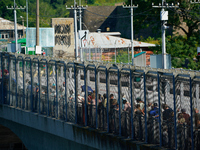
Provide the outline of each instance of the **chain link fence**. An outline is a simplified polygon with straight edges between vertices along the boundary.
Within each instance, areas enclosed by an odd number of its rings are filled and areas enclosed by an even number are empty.
[[[88,126],[95,129],[127,138],[172,149],[199,149],[200,143],[199,131],[200,127],[199,111],[200,107],[199,100],[200,85],[200,76],[199,72],[189,71],[180,71],[176,69],[170,70],[157,70],[146,67],[139,67],[97,63],[98,62],[90,63],[72,62],[60,60],[52,59],[48,57],[41,57],[21,55],[21,54],[0,53],[0,68],[1,72],[0,83],[1,93],[0,91],[1,104],[9,105],[13,107],[50,117],[77,124],[81,126]]]

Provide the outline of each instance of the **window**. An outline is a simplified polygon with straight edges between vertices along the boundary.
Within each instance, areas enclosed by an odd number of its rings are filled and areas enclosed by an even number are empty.
[[[8,33],[2,33],[1,36],[2,39],[6,39],[10,37],[9,36]]]
[[[25,49],[25,47],[21,47],[21,53],[24,54],[25,54],[26,47]]]

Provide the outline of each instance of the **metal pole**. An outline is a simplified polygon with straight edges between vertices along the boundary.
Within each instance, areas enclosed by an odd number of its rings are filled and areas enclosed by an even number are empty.
[[[163,22],[161,28],[162,29],[162,55],[163,55],[163,68],[166,69],[166,44],[165,44],[165,29],[164,29],[164,23]],[[164,21],[163,21],[164,22]]]
[[[17,39],[18,41],[17,36],[18,36],[17,31],[17,22],[16,11],[15,6],[16,8],[15,0],[14,1],[14,21],[15,35],[15,46],[17,54],[18,52],[18,46]]]
[[[131,8],[131,42],[132,56],[132,65],[134,65],[134,53],[133,40],[133,8],[137,8],[139,6],[135,6],[132,4],[132,0],[131,1],[131,6],[123,6],[123,8]]]
[[[163,62],[163,68],[166,69],[166,50],[165,37],[165,22],[163,19],[161,28],[162,32],[162,48]],[[164,4],[164,0],[162,0],[162,7]],[[162,8],[161,12],[164,12],[164,8]]]
[[[24,8],[26,7],[22,8],[22,6],[18,7],[17,5],[16,7],[15,0],[14,1],[14,7],[8,8],[8,7],[7,5],[7,9],[14,9],[14,21],[15,35],[15,44],[16,52],[19,52],[18,49],[17,36],[18,38],[17,34],[18,36],[17,31],[17,20],[16,13],[16,9],[26,9]]]
[[[74,32],[75,36],[75,49],[76,57],[75,55],[77,61],[78,58],[78,48],[77,35],[77,14],[76,9],[77,5],[76,7],[76,1],[74,0],[74,30],[75,34]]]
[[[115,41],[115,64],[116,62],[116,39]]]
[[[36,46],[39,46],[39,0],[37,0],[36,7],[37,10],[36,15]]]
[[[74,9],[74,31],[75,33],[74,34],[75,38],[74,36],[75,40],[75,57],[77,61],[78,58],[78,47],[77,32],[77,13],[76,9],[84,9],[86,8],[78,6],[80,7],[78,8],[78,7],[76,3],[76,0],[74,0],[74,8],[72,5],[71,8],[67,8],[67,4],[66,7],[66,9]]]
[[[132,57],[132,65],[134,65],[134,53],[133,40],[133,8],[131,7],[131,43]],[[131,5],[132,7],[132,0],[131,1]]]
[[[82,25],[81,21],[82,23],[81,12],[82,12],[81,9],[81,0],[79,0],[79,7],[80,5],[79,10],[79,27],[80,25],[79,30],[82,30]]]
[[[28,0],[26,0],[26,12],[27,16],[26,14],[27,19],[27,23],[26,34],[26,48],[28,45]],[[26,52],[25,53],[26,55]]]
[[[18,44],[17,39],[18,41],[17,35],[18,37],[17,30],[17,20],[16,13],[15,4],[15,0],[14,1],[14,17],[15,31],[15,46],[17,54],[18,52]]]
[[[164,17],[164,13],[169,13],[165,11],[164,8],[178,8],[178,6],[174,6],[173,2],[170,6],[168,3],[167,4],[165,0],[162,0],[162,5],[157,6],[153,6],[154,4],[153,2],[152,5],[154,8],[162,8],[161,11],[161,15],[160,17],[162,18],[160,18],[162,22],[161,31],[162,29],[162,48],[163,64],[163,68],[166,69],[166,53],[165,38],[165,29],[169,28],[164,24],[166,24],[168,19],[168,15]],[[176,4],[179,5],[179,3]]]
[[[23,31],[23,36],[22,36],[24,39],[24,17],[22,16],[19,17],[22,18]]]
[[[128,65],[129,63],[129,46],[128,48]]]

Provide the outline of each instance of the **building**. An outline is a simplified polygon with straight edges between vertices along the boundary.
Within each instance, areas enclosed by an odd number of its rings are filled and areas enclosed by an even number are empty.
[[[8,20],[0,17],[0,40],[8,41],[12,42],[11,41],[15,40],[15,33],[14,22]],[[26,27],[19,24],[17,24],[18,39],[19,38],[23,38],[25,35]]]
[[[102,32],[120,32],[122,37],[129,39],[131,38],[131,33],[130,35],[131,28],[131,24],[130,9],[124,9],[122,6],[123,2],[120,6],[90,6],[85,9],[82,10],[82,29],[84,30],[88,30],[91,32],[95,32],[98,30],[96,29],[101,29]],[[160,32],[153,30],[152,26],[155,26],[155,24],[149,26],[149,28],[143,29],[142,28],[138,30],[139,31],[134,30],[134,39],[140,39],[141,37],[145,38],[152,37],[156,37],[160,36]],[[70,12],[70,17],[74,17],[74,13],[72,9]],[[150,23],[146,21],[147,22],[143,22],[143,24]],[[79,29],[79,21],[78,23],[78,31]]]
[[[113,32],[115,33],[109,32],[88,32],[88,34],[86,44],[82,44],[82,48],[81,49],[83,57],[87,57],[87,58],[83,60],[93,60],[108,61],[112,61],[113,56],[118,54],[118,51],[123,50],[127,51],[127,53],[129,57],[130,61],[128,62],[131,62],[131,41],[132,40],[119,37],[118,38],[119,33]],[[143,66],[150,65],[150,55],[154,53],[150,50],[149,51],[149,47],[154,47],[157,45],[153,44],[147,43],[134,40],[133,43],[135,57],[141,57],[137,59],[141,59],[142,58],[141,55],[146,55],[143,57],[143,61],[145,61]],[[80,43],[82,42],[78,42],[79,44],[79,55],[81,58],[80,49]],[[139,61],[134,61],[135,63],[138,62],[138,66],[141,61],[137,60]]]

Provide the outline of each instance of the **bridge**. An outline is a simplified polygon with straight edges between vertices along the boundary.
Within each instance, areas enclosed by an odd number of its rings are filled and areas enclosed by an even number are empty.
[[[167,70],[119,64],[108,64],[100,62],[86,62],[70,61],[59,59],[40,56],[33,56],[0,52],[0,71],[1,69],[0,84],[0,124],[12,130],[22,141],[26,147],[31,150],[40,149],[44,150],[67,149],[144,149],[193,149],[199,149],[200,139],[199,132],[198,111],[200,108],[199,94],[200,72],[180,69],[173,69]],[[185,112],[188,114],[188,118],[183,117]]]

